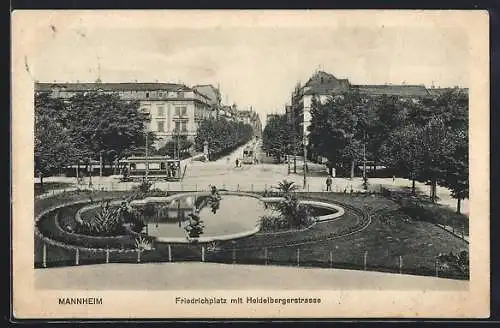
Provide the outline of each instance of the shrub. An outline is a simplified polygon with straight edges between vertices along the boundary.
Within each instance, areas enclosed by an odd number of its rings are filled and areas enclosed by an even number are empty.
[[[467,250],[463,250],[457,254],[450,252],[447,254],[443,253],[438,255],[437,259],[441,265],[441,269],[447,271],[451,271],[455,270],[463,274],[469,274],[469,256]]]
[[[107,202],[102,202],[98,213],[91,217],[80,222],[76,226],[77,232],[83,234],[87,234],[93,236],[110,236],[119,234],[123,232],[123,229],[120,212],[120,208],[110,206],[109,201],[105,201]]]
[[[436,224],[449,225],[459,230],[463,229],[467,234],[468,228],[468,217],[463,214],[459,214],[448,208],[433,204],[422,205],[420,202],[407,200],[400,208],[400,209],[397,213],[405,215],[411,218],[412,220],[425,221]]]
[[[144,221],[143,217],[140,212],[136,209],[131,207],[130,206],[128,202],[123,202],[120,208],[120,213],[122,222],[125,223],[129,223],[130,225],[130,229],[135,232],[140,233],[146,225]]]
[[[284,230],[288,228],[288,222],[281,217],[279,216],[262,216],[260,220],[261,224],[261,231],[266,232],[272,232],[282,230]]]
[[[288,223],[289,228],[301,228],[309,225],[310,219],[310,211],[308,206],[300,203],[298,199],[295,195],[289,194],[290,195],[285,195],[284,199],[275,205],[273,206],[280,212],[280,216]]]
[[[149,190],[146,194],[148,197],[166,197],[168,196],[168,192],[160,189],[158,188],[153,189]]]
[[[204,227],[203,222],[199,216],[196,214],[192,213],[188,215],[189,219],[189,223],[185,228],[186,231],[188,235],[188,238],[196,238],[200,237],[201,234],[203,234]]]

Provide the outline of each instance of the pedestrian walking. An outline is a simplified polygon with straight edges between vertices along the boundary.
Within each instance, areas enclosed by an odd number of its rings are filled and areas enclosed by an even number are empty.
[[[238,166],[239,168],[239,160],[237,157],[235,163],[237,168]]]
[[[393,175],[392,180],[394,184],[395,182],[395,175]]]
[[[326,180],[326,191],[332,191],[331,187],[332,185],[332,178],[329,174]]]

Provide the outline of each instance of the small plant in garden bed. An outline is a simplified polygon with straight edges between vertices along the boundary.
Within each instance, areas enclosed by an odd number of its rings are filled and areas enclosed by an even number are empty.
[[[140,251],[152,250],[152,242],[146,238],[142,236],[135,240],[136,249]]]
[[[214,252],[219,252],[221,249],[217,241],[213,241],[209,243],[206,248],[207,252],[216,253]]]
[[[261,222],[263,231],[278,231],[286,229],[302,229],[311,225],[314,221],[311,216],[311,211],[309,207],[300,203],[295,191],[297,190],[297,186],[292,182],[285,180],[279,182],[278,186],[274,188],[281,194],[282,200],[275,204],[270,204],[271,207],[279,212],[279,217],[269,216],[264,216]]]
[[[188,225],[185,228],[187,234],[187,238],[190,239],[195,238],[199,238],[201,234],[203,234],[204,227],[203,222],[199,216],[200,215],[194,214],[196,213],[192,213],[188,215],[189,221]]]
[[[90,235],[93,236],[111,236],[116,235],[123,233],[123,229],[121,217],[120,212],[120,208],[110,206],[109,200],[104,202],[102,202],[98,213],[93,216],[78,223],[76,226],[77,233]]]
[[[467,251],[464,250],[457,254],[452,253],[454,252],[450,252],[447,254],[440,254],[436,257],[440,266],[440,269],[446,272],[457,270],[461,273],[468,274],[469,272],[469,256]]]

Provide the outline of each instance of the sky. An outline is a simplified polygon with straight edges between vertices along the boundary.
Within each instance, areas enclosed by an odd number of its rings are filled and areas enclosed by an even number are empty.
[[[391,27],[342,26],[320,27],[314,26],[297,28],[293,26],[229,27],[220,26],[203,28],[169,27],[155,26],[143,28],[120,26],[65,26],[50,25],[39,31],[41,50],[29,59],[35,79],[41,82],[84,82],[95,81],[99,75],[103,82],[180,82],[188,85],[203,84],[220,85],[223,103],[236,103],[240,109],[247,109],[251,106],[264,118],[267,113],[284,112],[284,106],[290,102],[291,91],[298,82],[304,83],[318,69],[328,72],[339,78],[347,78],[353,84],[421,84],[445,87],[469,85],[469,62],[467,33],[458,28],[446,27]]]

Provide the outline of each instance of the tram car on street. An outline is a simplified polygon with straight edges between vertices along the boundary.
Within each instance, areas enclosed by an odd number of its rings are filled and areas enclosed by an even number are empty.
[[[163,156],[152,156],[150,157],[130,157],[121,161],[122,170],[121,174],[124,181],[141,179],[147,176],[150,179],[155,179],[171,181],[178,181],[182,179],[183,174],[179,159],[173,159]]]
[[[255,154],[254,147],[245,147],[243,151],[242,163],[245,164],[254,164],[256,159]]]

